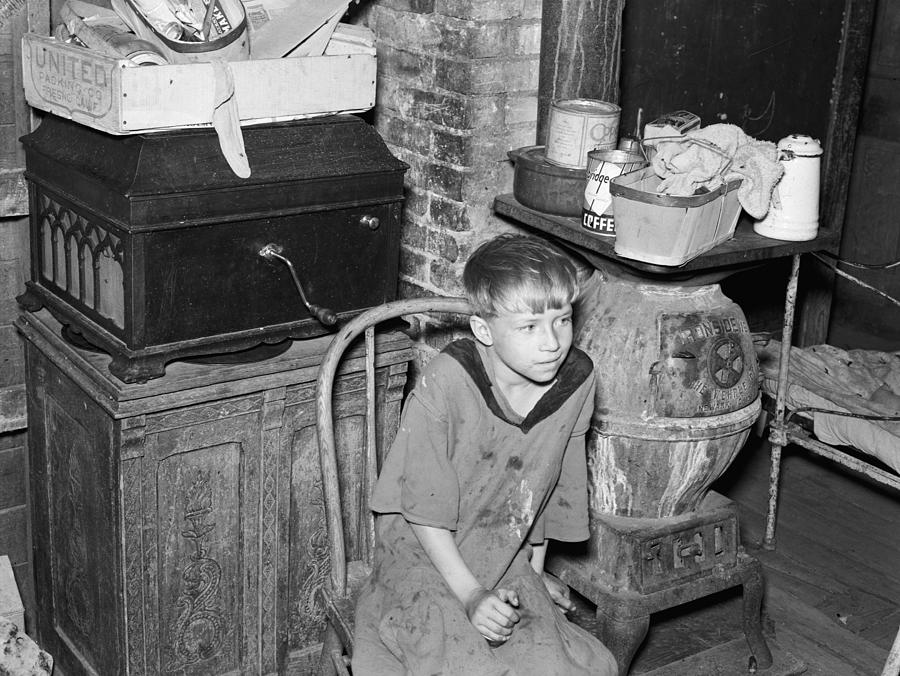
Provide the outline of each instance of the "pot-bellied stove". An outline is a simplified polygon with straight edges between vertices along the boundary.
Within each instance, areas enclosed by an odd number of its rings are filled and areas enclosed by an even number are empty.
[[[164,375],[166,363],[175,359],[241,351],[257,346],[325,334],[333,321],[395,298],[405,163],[394,158],[373,128],[355,116],[330,116],[303,121],[247,127],[243,130],[252,176],[239,179],[223,159],[215,132],[205,129],[116,137],[49,115],[36,130],[24,138],[31,207],[32,275],[20,302],[27,311],[46,306],[68,331],[112,355],[109,371],[125,382],[141,382]]]
[[[762,573],[759,563],[740,549],[736,505],[708,489],[736,457],[760,411],[757,362],[746,320],[740,308],[723,294],[717,284],[630,280],[609,269],[596,271],[585,284],[576,311],[576,342],[598,365],[597,401],[587,444],[590,497],[590,539],[585,551],[550,557],[547,568],[596,605],[598,629],[624,675],[649,626],[651,614],[736,586],[743,586],[744,628],[752,659],[763,669],[773,662],[761,630]]]

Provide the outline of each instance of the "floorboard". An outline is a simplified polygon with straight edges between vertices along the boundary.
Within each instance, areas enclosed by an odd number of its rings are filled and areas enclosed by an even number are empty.
[[[900,593],[900,540],[897,536],[897,525],[900,521],[900,495],[863,476],[801,451],[788,453],[784,459],[776,531],[776,550],[771,552],[757,548],[763,535],[767,502],[768,445],[757,441],[742,450],[742,456],[718,487],[739,503],[744,542],[764,565],[771,584],[791,591],[799,601],[820,611],[835,624],[888,651],[897,631]]]
[[[780,624],[807,638],[808,659],[824,660],[823,673],[837,673],[834,660],[845,659],[844,670],[878,675],[900,624],[900,540],[896,535],[900,516],[900,495],[857,473],[797,449],[787,449],[783,456],[776,530],[776,550],[761,550],[768,499],[769,448],[767,441],[751,438],[733,465],[715,488],[738,502],[741,518],[742,538],[749,551],[762,561],[767,576],[767,610]],[[851,654],[865,657],[863,664],[854,664]],[[827,649],[841,645],[841,651]]]

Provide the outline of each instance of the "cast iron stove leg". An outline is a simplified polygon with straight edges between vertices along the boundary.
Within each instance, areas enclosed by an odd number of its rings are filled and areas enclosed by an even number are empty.
[[[650,614],[634,614],[633,610],[627,602],[612,602],[612,607],[602,608],[598,606],[596,616],[598,623],[598,629],[604,643],[613,655],[618,666],[618,676],[627,676],[631,663],[639,647],[645,638],[649,630]]]

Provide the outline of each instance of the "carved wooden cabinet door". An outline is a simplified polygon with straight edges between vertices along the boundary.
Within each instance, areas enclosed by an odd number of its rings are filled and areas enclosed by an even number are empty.
[[[120,621],[125,602],[120,594],[121,564],[117,542],[120,521],[117,466],[112,460],[116,434],[111,419],[67,377],[49,361],[29,350],[27,356],[30,474],[35,580],[39,636],[65,674],[79,673],[77,665],[68,655],[78,654],[83,662],[102,666],[108,674],[124,673],[126,657],[121,649],[124,628]],[[57,649],[62,645],[67,646],[66,655]]]
[[[122,461],[125,565],[127,594],[143,604],[129,604],[128,631],[131,673],[210,675],[232,673],[275,673],[275,654],[263,655],[263,647],[274,642],[274,622],[260,623],[267,605],[272,605],[275,594],[274,576],[266,576],[259,566],[263,552],[275,549],[275,500],[268,494],[276,469],[276,454],[266,454],[262,421],[273,406],[280,411],[281,401],[269,402],[263,393],[148,416],[142,421],[128,421],[133,436],[142,431],[143,443],[124,448]]]

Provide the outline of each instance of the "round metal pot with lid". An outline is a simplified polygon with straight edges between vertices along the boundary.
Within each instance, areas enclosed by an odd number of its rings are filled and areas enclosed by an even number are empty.
[[[524,206],[546,213],[563,216],[581,216],[581,211],[586,179],[586,169],[574,169],[555,165],[546,161],[545,146],[529,146],[509,151],[508,155],[515,165],[514,176],[514,196]]]

